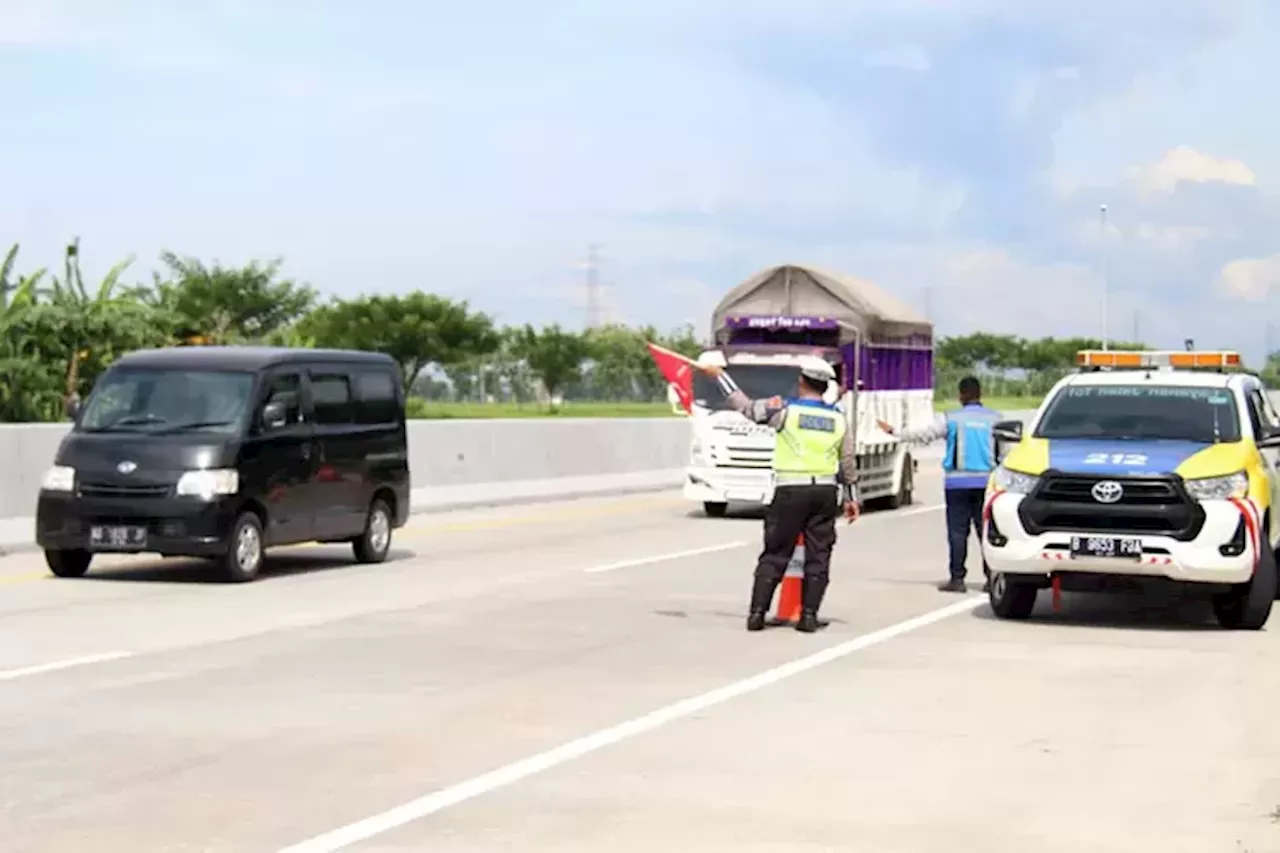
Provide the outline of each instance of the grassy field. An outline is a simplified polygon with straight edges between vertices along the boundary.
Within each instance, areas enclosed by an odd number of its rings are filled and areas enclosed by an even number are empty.
[[[489,419],[557,417],[562,418],[602,418],[621,417],[625,418],[674,417],[668,403],[569,402],[553,411],[535,404],[483,403],[428,401],[414,398],[409,401],[408,417],[420,419]],[[1000,411],[1013,411],[1037,408],[1041,400],[1037,398],[992,398],[985,401],[986,405]],[[945,411],[958,405],[953,401],[940,401],[934,405],[938,411]]]

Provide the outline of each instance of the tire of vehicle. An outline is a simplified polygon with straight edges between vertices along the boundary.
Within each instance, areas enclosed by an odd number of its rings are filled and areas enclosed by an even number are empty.
[[[391,545],[392,531],[392,518],[390,508],[382,498],[375,498],[370,506],[363,533],[352,542],[355,559],[361,563],[379,563],[386,560]]]
[[[718,518],[724,517],[727,512],[727,503],[719,502],[704,502],[704,509],[707,515],[711,517]]]
[[[47,566],[55,576],[63,578],[77,578],[82,576],[87,572],[92,560],[92,553],[86,550],[76,549],[72,550],[48,550],[44,552]]]
[[[235,583],[241,583],[255,580],[261,570],[264,554],[264,541],[262,525],[258,516],[251,512],[243,512],[238,517],[233,527],[226,552],[217,561],[221,576],[224,581]]]
[[[1267,623],[1276,595],[1277,575],[1276,554],[1269,548],[1264,548],[1253,577],[1249,582],[1238,585],[1230,591],[1215,596],[1213,600],[1214,613],[1221,627],[1230,630],[1259,630]]]
[[[899,490],[896,494],[888,498],[886,502],[889,509],[895,509],[912,504],[913,500],[913,485],[914,468],[911,455],[905,454],[903,463],[904,467]]]
[[[1010,620],[1024,620],[1029,618],[1034,609],[1039,591],[1039,587],[1035,581],[1014,578],[1002,573],[993,573],[991,577],[989,600],[992,610],[998,618]]]

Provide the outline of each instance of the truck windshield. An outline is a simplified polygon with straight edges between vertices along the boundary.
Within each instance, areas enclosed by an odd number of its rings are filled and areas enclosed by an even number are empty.
[[[145,432],[152,434],[187,432],[207,432],[230,433],[237,431],[249,405],[254,378],[252,373],[158,369],[115,369],[108,372],[98,381],[76,429],[86,432]]]
[[[1052,439],[1087,438],[1181,440],[1203,442],[1236,442],[1241,438],[1236,406],[1231,392],[1222,388],[1185,387],[1142,384],[1138,385],[1066,387],[1053,399],[1036,431],[1035,436]]]
[[[738,386],[749,397],[758,399],[776,396],[787,398],[795,395],[798,382],[798,368],[790,365],[732,365],[726,370]],[[697,371],[694,376],[693,393],[695,404],[714,411],[729,410],[729,404],[716,379]]]

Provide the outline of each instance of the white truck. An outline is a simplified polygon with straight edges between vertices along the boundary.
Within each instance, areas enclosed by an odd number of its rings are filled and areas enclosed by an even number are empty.
[[[742,282],[722,299],[713,312],[712,329],[715,347],[702,353],[698,362],[724,364],[740,388],[751,397],[793,396],[797,384],[799,356],[816,354],[835,368],[840,388],[828,399],[843,409],[855,434],[860,498],[865,502],[878,500],[893,508],[912,502],[915,462],[904,444],[876,426],[881,419],[899,430],[933,422],[933,326],[908,306],[868,282],[807,266],[783,265],[765,269]],[[693,378],[690,457],[683,486],[684,498],[702,503],[709,516],[723,516],[731,504],[763,506],[772,502],[773,429],[754,424],[730,408],[716,381],[697,371]]]

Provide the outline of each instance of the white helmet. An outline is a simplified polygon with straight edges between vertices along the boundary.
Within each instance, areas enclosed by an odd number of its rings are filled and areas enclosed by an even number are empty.
[[[799,359],[800,373],[807,378],[822,382],[833,382],[836,378],[835,372],[831,365],[823,359],[813,356],[803,356]]]

